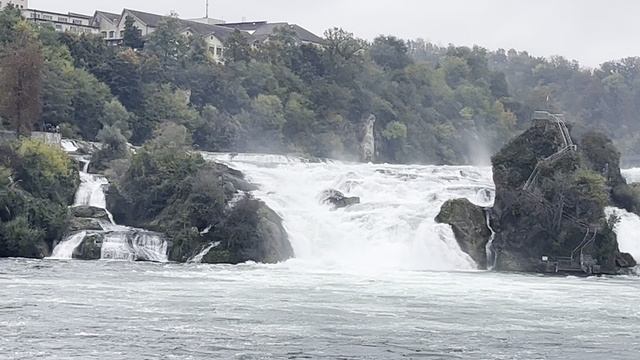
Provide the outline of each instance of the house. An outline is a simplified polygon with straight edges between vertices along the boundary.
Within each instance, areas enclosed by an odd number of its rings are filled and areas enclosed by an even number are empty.
[[[23,16],[26,20],[38,24],[51,25],[56,31],[65,32],[95,34],[99,33],[99,29],[91,25],[92,17],[85,15],[73,13],[59,13],[26,8],[21,10]]]
[[[256,22],[225,23],[222,26],[245,32],[251,35],[254,42],[264,42],[268,40],[270,36],[274,35],[277,29],[289,29],[293,33],[296,40],[299,44],[304,44],[321,46],[324,45],[324,39],[318,36],[296,24],[290,24],[285,22],[271,23],[264,21],[259,21]]]
[[[120,44],[123,39],[126,21],[127,17],[131,17],[134,21],[134,25],[139,31],[143,38],[154,32],[161,23],[167,16],[160,15],[129,9],[124,9],[122,13],[116,17],[116,14],[98,11],[95,13],[92,25],[99,27],[99,31],[105,40],[114,44]],[[177,19],[180,25],[180,30],[182,34],[189,37],[195,35],[200,36],[207,42],[213,58],[217,61],[222,61],[223,57],[223,44],[229,35],[233,33],[234,29],[206,22],[189,20]]]
[[[108,39],[117,39],[117,30],[118,24],[120,20],[120,14],[112,13],[101,11],[96,11],[91,21],[91,26],[98,28],[103,38]]]
[[[11,4],[13,4],[16,8],[21,9],[27,9],[28,7],[28,0],[1,0],[0,3],[0,10],[4,9],[6,7]]]

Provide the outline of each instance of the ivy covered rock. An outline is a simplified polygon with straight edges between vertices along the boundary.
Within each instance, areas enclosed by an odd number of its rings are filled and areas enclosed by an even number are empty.
[[[606,206],[622,205],[620,191],[632,191],[620,175],[618,152],[604,134],[586,133],[577,147],[573,142],[570,130],[560,118],[547,114],[536,119],[531,127],[500,150],[492,159],[496,196],[494,206],[490,211],[492,228],[496,231],[492,249],[495,256],[495,270],[502,271],[590,273],[618,273],[621,269],[635,265],[628,256],[619,251],[616,235],[613,230],[616,219],[606,217],[604,210]],[[451,203],[446,203],[438,217],[453,225],[458,241],[464,245],[467,233],[459,230],[482,228],[487,221],[478,215],[465,214],[457,216],[451,221]],[[461,248],[475,258],[480,256],[461,245]],[[633,197],[626,199],[632,207],[636,206]],[[477,247],[481,254],[484,250]]]
[[[200,155],[192,152],[187,145],[185,128],[175,126],[162,130],[155,139],[139,149],[122,169],[114,169],[110,172],[112,185],[107,193],[107,203],[117,223],[151,230],[164,234],[172,244],[169,250],[169,260],[186,263],[210,244],[220,243],[203,258],[202,262],[221,263],[239,263],[249,261],[272,263],[286,260],[294,255],[280,218],[262,202],[252,198],[248,193],[256,188],[244,179],[243,174],[224,165],[207,161]]]

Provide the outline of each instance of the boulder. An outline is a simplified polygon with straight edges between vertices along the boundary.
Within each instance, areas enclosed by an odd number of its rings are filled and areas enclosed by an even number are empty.
[[[320,197],[322,203],[333,205],[334,209],[343,208],[354,205],[360,203],[360,197],[348,197],[339,191],[334,189],[330,189],[323,192]]]
[[[447,224],[451,226],[457,241],[462,251],[468,254],[476,263],[479,269],[487,269],[487,261],[486,246],[492,234],[486,223],[486,218],[485,209],[472,203],[467,199],[454,199],[444,203],[439,214],[435,220],[439,223]]]
[[[103,230],[101,225],[100,220],[92,218],[84,218],[72,217],[70,220],[68,232],[73,233],[83,231],[99,231]]]
[[[97,260],[101,259],[101,250],[104,239],[105,233],[94,233],[87,235],[76,249],[74,249],[73,256],[74,259],[87,260]]]
[[[631,254],[625,253],[619,253],[615,260],[617,265],[621,268],[631,268],[637,266],[637,262],[636,261]]]
[[[71,216],[78,218],[84,218],[101,219],[108,220],[109,218],[108,212],[105,209],[96,207],[88,206],[76,206],[71,208]]]
[[[190,258],[196,255],[202,248],[202,244],[211,243],[220,244],[211,249],[202,259],[202,263],[229,263],[234,264],[252,261],[263,263],[275,263],[287,260],[294,256],[293,249],[289,241],[287,233],[283,226],[281,217],[261,201],[248,197],[239,201],[229,216],[223,224],[213,229],[210,233],[200,237],[199,247],[193,246]]]

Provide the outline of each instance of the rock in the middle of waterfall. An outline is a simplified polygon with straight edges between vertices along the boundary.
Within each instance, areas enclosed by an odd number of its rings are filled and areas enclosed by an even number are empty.
[[[343,208],[360,203],[360,197],[349,197],[345,196],[342,192],[334,189],[330,189],[322,192],[321,197],[321,203],[333,205],[334,209]]]

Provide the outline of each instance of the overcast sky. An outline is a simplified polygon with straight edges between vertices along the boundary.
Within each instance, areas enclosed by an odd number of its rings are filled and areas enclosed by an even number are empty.
[[[344,0],[211,0],[210,16],[228,21],[254,20],[285,21],[298,24],[321,35],[326,28],[341,27],[363,38],[372,39],[379,34],[390,34],[407,39],[422,38],[441,45],[479,45],[492,49],[500,48],[526,50],[537,56],[561,55],[578,60],[586,66],[595,66],[607,60],[640,55],[640,1],[629,0]],[[205,10],[205,0],[112,0],[108,1],[88,0],[30,0],[30,8],[64,12],[77,12],[90,14],[97,9],[120,13],[123,7],[167,15],[174,9],[182,18],[203,17]]]

